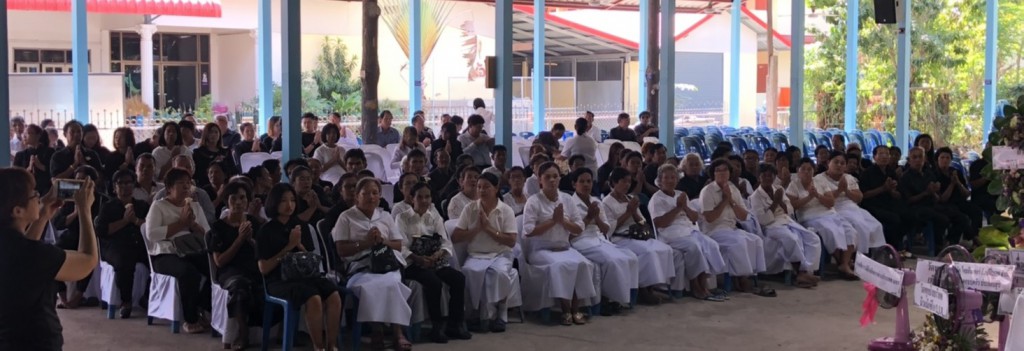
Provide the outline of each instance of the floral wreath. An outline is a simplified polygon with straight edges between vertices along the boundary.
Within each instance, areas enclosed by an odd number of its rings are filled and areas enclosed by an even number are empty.
[[[1019,233],[1012,240],[1017,247],[1024,246],[1024,169],[1008,170],[993,170],[991,161],[982,171],[982,175],[990,180],[988,190],[990,194],[998,196],[996,203],[996,209],[1001,213],[1005,212],[1011,217],[1002,220],[1011,220],[1019,227]],[[988,135],[989,144],[983,152],[983,157],[987,160],[992,160],[992,146],[1008,146],[1024,153],[1024,118],[1022,114],[1024,110],[1024,95],[1016,99],[1016,106],[1009,104],[1004,106],[1003,115],[995,118],[993,122],[993,131]],[[995,216],[1001,216],[998,212]]]

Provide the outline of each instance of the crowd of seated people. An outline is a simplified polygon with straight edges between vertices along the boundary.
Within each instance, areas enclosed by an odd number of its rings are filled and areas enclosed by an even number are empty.
[[[434,342],[470,339],[472,333],[505,332],[512,300],[521,298],[519,266],[543,268],[544,292],[565,326],[587,324],[590,301],[600,301],[602,314],[612,315],[631,305],[635,288],[641,304],[657,305],[685,292],[702,301],[726,302],[734,292],[774,297],[777,292],[754,279],[760,274],[792,271],[796,287],[812,289],[821,281],[815,273],[833,262],[842,278],[855,279],[852,257],[889,243],[909,257],[915,234],[930,226],[938,247],[950,244],[974,245],[984,216],[996,207],[981,172],[986,160],[975,161],[966,175],[953,166],[953,153],[926,134],[917,137],[904,165],[899,165],[899,147],[879,146],[870,151],[834,138],[831,147],[819,146],[811,160],[796,147],[736,152],[728,141],[716,146],[708,161],[696,153],[671,158],[665,145],[645,142],[637,152],[623,145],[658,133],[649,113],[643,112],[635,129],[628,114],[620,114],[608,140],[600,141],[592,112],[574,121],[575,136],[560,143],[565,127],[559,124],[535,138],[524,166],[505,167],[509,157],[519,160],[519,145],[494,145],[491,116],[471,115],[445,118],[436,139],[420,110],[401,134],[391,126],[392,114],[381,112],[382,137],[397,145],[391,163],[401,171],[390,203],[384,199],[382,178],[368,170],[365,151],[338,142],[348,133],[334,114],[318,129],[318,116],[308,113],[302,117],[302,157],[283,164],[272,158],[243,172],[240,161],[246,153],[269,153],[281,150],[281,117],[270,118],[268,133],[257,138],[254,124],[242,123],[236,133],[223,115],[198,129],[193,119],[165,123],[151,138],[139,139],[131,128],[116,129],[111,151],[105,148],[96,127],[72,121],[63,126],[63,143],[56,143],[46,128],[18,120],[14,166],[29,170],[41,195],[50,191],[51,178],[89,179],[96,182],[95,223],[104,261],[113,266],[122,319],[132,317],[133,267],[152,262],[152,271],[177,278],[185,333],[199,333],[210,329],[212,283],[229,292],[228,314],[238,329],[233,345],[238,350],[248,346],[248,328],[262,323],[265,293],[303,307],[312,344],[318,349],[335,349],[346,293],[360,301],[353,320],[371,324],[373,347],[385,347],[387,330],[395,349],[412,349],[402,329],[413,321],[412,298],[423,299],[432,328],[428,338]],[[76,205],[68,202],[53,219],[57,246],[73,249],[78,246]],[[295,278],[281,271],[308,252],[316,252],[323,263],[320,276]],[[67,309],[80,306],[88,278],[60,288],[54,302]],[[210,255],[180,255],[173,242],[182,235],[203,235]],[[731,292],[710,285],[719,278],[730,279]],[[419,296],[410,287],[411,281],[419,284]],[[600,143],[610,144],[602,156]],[[327,173],[341,175],[328,182]]]

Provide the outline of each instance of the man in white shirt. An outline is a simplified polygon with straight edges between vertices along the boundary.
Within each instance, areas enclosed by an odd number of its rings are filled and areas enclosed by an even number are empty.
[[[495,135],[494,115],[491,111],[487,110],[484,101],[480,98],[475,98],[473,102],[474,114],[479,115],[483,118],[484,123],[483,126],[483,130],[487,134],[493,136]]]
[[[595,116],[593,112],[589,111],[585,111],[584,117],[587,121],[588,125],[586,134],[588,135],[596,141],[599,142],[601,141],[601,129],[596,127],[594,123]]]
[[[10,152],[12,156],[24,149],[24,145],[21,139],[25,129],[25,121],[23,117],[15,116],[10,118]]]
[[[568,140],[562,150],[561,155],[567,158],[574,155],[583,155],[585,162],[585,166],[595,172],[598,168],[596,156],[598,146],[596,140],[587,134],[588,123],[586,118],[578,118],[575,123],[575,128],[578,135],[573,138]]]
[[[480,168],[486,168],[490,166],[490,150],[494,145],[494,139],[483,133],[484,123],[484,119],[479,115],[471,115],[468,119],[468,130],[457,138],[463,147],[463,154],[470,155],[473,159],[474,165]]]

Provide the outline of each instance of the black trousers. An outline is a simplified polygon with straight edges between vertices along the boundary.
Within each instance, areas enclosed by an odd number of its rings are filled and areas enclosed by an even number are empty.
[[[146,257],[147,253],[144,247],[121,246],[109,245],[102,248],[101,255],[103,260],[112,266],[114,270],[115,284],[121,297],[121,305],[132,306],[135,268],[137,263],[141,263],[148,267],[149,263]],[[145,284],[147,291],[149,285]]]
[[[463,322],[464,318],[465,286],[465,278],[462,273],[450,267],[446,267],[434,270],[412,265],[404,270],[403,275],[405,279],[413,280],[422,284],[431,321],[437,325],[444,320],[441,309],[442,285],[448,285],[450,297],[448,305],[448,322],[453,326]]]
[[[953,206],[969,218],[971,222],[969,227],[970,231],[965,237],[965,239],[971,239],[976,238],[979,231],[982,225],[983,217],[984,217],[982,208],[973,203],[966,200],[960,200],[952,203]]]
[[[929,222],[933,224],[933,228],[936,234],[935,238],[937,247],[942,248],[948,243],[956,243],[963,239],[974,239],[971,237],[965,237],[965,234],[970,235],[970,219],[962,213],[954,206],[938,204],[936,205],[914,206],[910,207],[911,215],[920,222],[925,223]],[[944,238],[940,236],[941,232],[946,234]]]
[[[209,267],[207,257],[203,255],[191,255],[183,258],[173,254],[161,254],[153,257],[153,270],[157,273],[173,276],[177,279],[179,295],[182,306],[185,323],[195,323],[199,321],[199,312],[201,308],[207,311],[211,310],[211,290],[209,282]]]
[[[906,207],[894,206],[866,206],[865,209],[882,224],[886,241],[890,245],[899,250],[903,250],[903,245],[904,239],[907,234],[912,232],[916,225],[915,221]]]
[[[264,290],[261,276],[246,274],[230,270],[218,272],[218,285],[229,292],[228,307],[228,317],[233,318],[246,315],[248,326],[257,326],[261,325],[264,299]]]

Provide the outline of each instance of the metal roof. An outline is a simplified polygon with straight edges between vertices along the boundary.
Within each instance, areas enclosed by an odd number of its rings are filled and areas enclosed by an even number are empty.
[[[545,52],[548,57],[571,56],[618,55],[635,54],[638,49],[637,44],[630,41],[553,15],[547,14],[545,18]],[[533,50],[534,24],[534,17],[531,7],[516,5],[513,12],[513,50],[517,56],[528,57]]]

